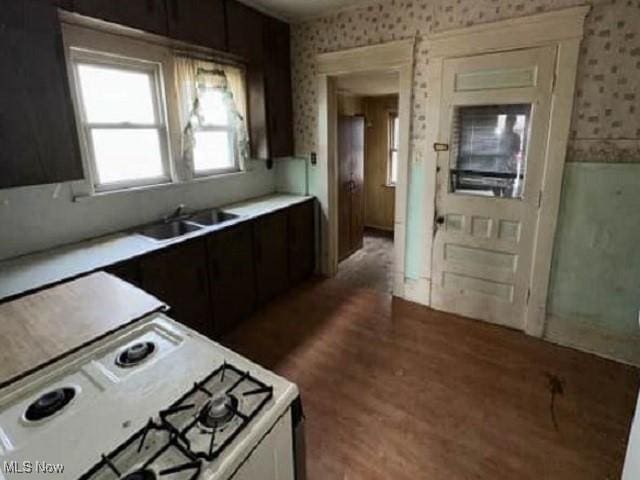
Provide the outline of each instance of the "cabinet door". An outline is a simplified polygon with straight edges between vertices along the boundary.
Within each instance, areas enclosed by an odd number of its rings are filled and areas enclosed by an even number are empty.
[[[265,302],[286,290],[288,285],[287,216],[286,211],[281,211],[257,219],[254,224],[254,248],[256,264],[256,281],[257,299],[259,303]]]
[[[76,12],[84,15],[120,24],[162,35],[167,35],[167,16],[165,0],[72,0],[71,8]]]
[[[168,14],[169,35],[173,38],[213,48],[219,50],[226,50],[225,0],[167,0]]]
[[[296,284],[307,278],[312,274],[315,267],[315,232],[314,204],[311,200],[302,204],[291,207],[288,211],[289,250],[289,275],[291,284]]]
[[[252,313],[256,301],[252,233],[251,223],[244,223],[215,233],[208,240],[208,245],[211,287],[212,308],[215,321],[215,335],[221,335],[231,330],[242,320]]]
[[[138,286],[142,285],[141,279],[140,262],[137,258],[133,260],[130,260],[113,265],[105,269],[109,273],[133,285]]]
[[[293,130],[291,80],[289,25],[274,18],[267,18],[264,28],[266,53],[265,60],[265,83],[267,114],[267,123],[269,139],[269,154],[271,158],[279,158],[293,155]]]
[[[213,323],[210,305],[207,259],[204,240],[197,240],[185,244],[172,247],[162,252],[145,257],[141,260],[142,284],[144,289],[169,305],[171,310],[170,315],[176,320],[208,336],[213,336]]]
[[[264,58],[263,35],[263,27],[265,19],[264,15],[256,10],[235,0],[227,0],[226,6],[227,22],[228,52],[241,57],[251,63],[261,64]]]
[[[0,188],[50,183],[79,179],[83,178],[83,173],[73,110],[70,98],[61,33],[56,8],[50,3],[39,0],[14,0],[4,3],[0,9],[0,82]]]

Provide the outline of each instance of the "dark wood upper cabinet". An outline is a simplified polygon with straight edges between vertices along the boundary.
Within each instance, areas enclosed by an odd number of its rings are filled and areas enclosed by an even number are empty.
[[[13,0],[4,3],[0,11],[0,46],[0,106],[0,188],[51,183],[81,179],[83,172],[73,110],[71,102],[60,26],[55,5],[41,0]]]
[[[266,302],[287,289],[289,284],[288,279],[288,250],[287,211],[280,211],[256,219],[254,223],[254,254],[255,258],[257,298],[259,304]]]
[[[201,45],[222,51],[227,49],[227,42],[225,12],[225,0],[167,0],[169,36],[176,39]]]
[[[212,305],[216,337],[231,330],[252,313],[256,301],[255,286],[252,228],[250,223],[243,223],[215,233],[208,238],[207,245],[209,256],[209,261]]]
[[[241,57],[250,63],[258,64],[262,64],[264,58],[263,37],[263,28],[266,16],[258,11],[235,0],[227,0],[226,6],[227,20],[228,44],[228,51],[233,54]]]
[[[167,23],[166,0],[66,0],[71,4],[69,8],[74,11],[80,14],[139,29],[161,35],[167,35]]]
[[[292,102],[291,70],[290,59],[290,29],[288,24],[271,17],[265,17],[264,35],[265,55],[265,87],[267,124],[269,143],[269,156],[274,159],[293,155],[293,125]]]
[[[288,209],[288,219],[289,257],[288,261],[289,265],[289,275],[290,283],[294,285],[304,280],[312,275],[315,267],[315,222],[314,201],[308,201],[301,204],[295,205]]]
[[[213,321],[210,303],[210,291],[205,240],[199,239],[166,249],[156,254],[152,254],[141,259],[142,287],[148,292],[156,296],[170,307],[170,315],[177,320],[207,336],[213,336]]]

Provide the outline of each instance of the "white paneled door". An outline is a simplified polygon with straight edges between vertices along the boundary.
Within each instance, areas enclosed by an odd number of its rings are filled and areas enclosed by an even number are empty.
[[[443,64],[439,143],[433,146],[439,151],[436,190],[436,223],[434,232],[431,304],[434,308],[523,330],[532,267],[534,238],[538,221],[554,78],[555,48],[543,47],[444,60]]]

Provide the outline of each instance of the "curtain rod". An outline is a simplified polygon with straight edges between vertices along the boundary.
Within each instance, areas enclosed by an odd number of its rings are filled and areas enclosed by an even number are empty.
[[[192,59],[224,65],[238,67],[243,69],[245,68],[245,64],[239,61],[227,58],[221,56],[219,57],[214,54],[208,54],[201,52],[197,52],[185,50],[173,50],[173,53],[178,57]]]

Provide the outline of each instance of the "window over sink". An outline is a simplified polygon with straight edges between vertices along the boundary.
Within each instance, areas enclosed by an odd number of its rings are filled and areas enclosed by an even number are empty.
[[[246,121],[246,91],[244,67],[232,63],[216,61],[210,54],[175,51],[167,46],[74,25],[65,25],[63,31],[86,174],[94,193],[137,187],[188,181],[197,177],[205,177],[244,170],[249,143]]]

